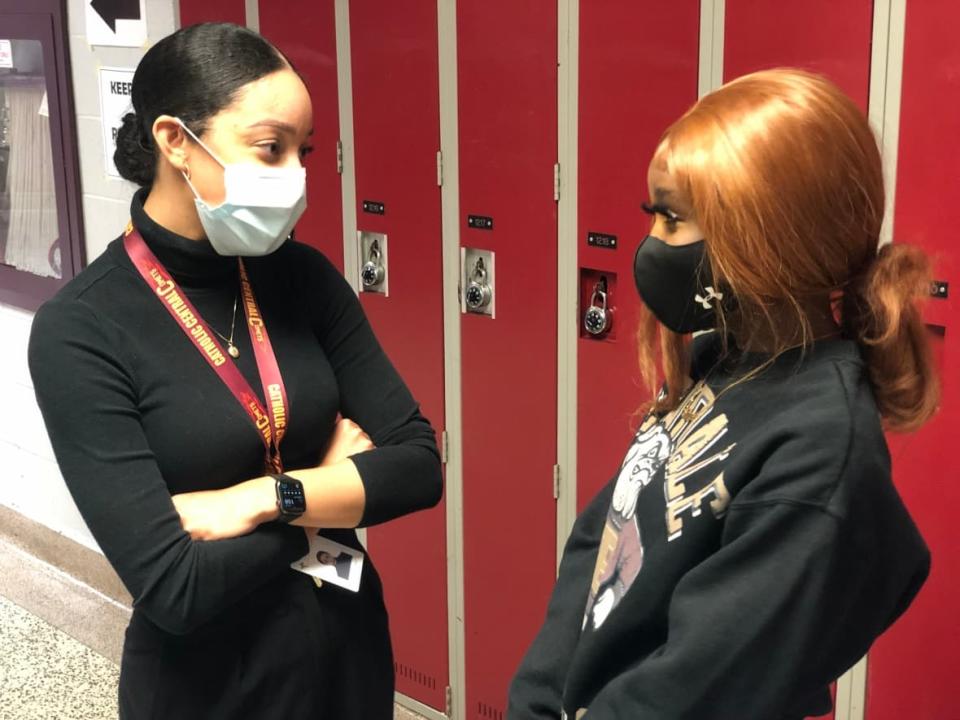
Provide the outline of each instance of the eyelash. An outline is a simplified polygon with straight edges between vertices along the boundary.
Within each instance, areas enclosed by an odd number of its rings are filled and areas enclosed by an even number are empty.
[[[280,152],[281,143],[277,141],[273,141],[260,145],[259,147],[268,151],[270,155],[275,157]],[[305,158],[308,155],[313,152],[314,148],[311,146],[302,147],[299,153],[301,159]]]
[[[679,222],[683,219],[670,209],[662,205],[651,205],[648,203],[643,203],[640,208],[647,214],[653,216],[658,215],[662,216],[670,229],[674,229]]]

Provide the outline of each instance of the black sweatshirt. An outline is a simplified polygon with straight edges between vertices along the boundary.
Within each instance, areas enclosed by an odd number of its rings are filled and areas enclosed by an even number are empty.
[[[264,474],[264,444],[247,415],[134,268],[120,239],[36,313],[30,341],[29,360],[37,397],[62,474],[90,531],[134,598],[134,625],[149,627],[147,644],[162,648],[171,636],[212,633],[204,624],[222,625],[223,633],[235,633],[237,624],[255,623],[264,597],[282,607],[285,600],[322,616],[325,594],[340,591],[326,586],[316,593],[312,579],[288,567],[308,549],[303,529],[269,522],[246,536],[210,542],[193,541],[183,529],[171,499],[172,494],[225,487]],[[280,450],[287,470],[318,464],[339,412],[366,430],[378,449],[354,457],[366,492],[364,527],[437,504],[441,493],[441,472],[434,432],[378,343],[351,288],[322,254],[302,244],[288,242],[272,255],[245,261],[288,394],[288,429]],[[143,191],[132,201],[132,222],[211,327],[228,336],[239,281],[237,259],[218,256],[207,241],[191,241],[159,227],[143,212]],[[262,389],[240,301],[234,339],[240,351],[237,366],[263,402]],[[355,531],[328,531],[328,537],[359,548]],[[371,566],[360,593],[381,594]],[[301,618],[293,612],[285,622],[301,624],[293,642],[309,643]]]
[[[723,360],[716,337],[708,334],[694,343],[694,385],[679,408],[661,418],[647,416],[633,440],[620,471],[580,515],[568,540],[544,625],[528,651],[510,689],[508,720],[572,718],[650,720],[794,720],[830,710],[829,684],[862,657],[875,639],[906,609],[929,573],[929,553],[891,481],[889,457],[875,403],[856,344],[844,340],[823,341],[804,354],[791,350],[755,378],[732,384],[759,360],[752,356]]]

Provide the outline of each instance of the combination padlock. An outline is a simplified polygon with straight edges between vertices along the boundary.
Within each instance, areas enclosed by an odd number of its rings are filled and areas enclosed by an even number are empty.
[[[589,306],[584,316],[584,328],[591,336],[600,336],[607,332],[610,328],[612,321],[611,311],[607,308],[607,298],[605,277],[601,279],[594,287]]]
[[[492,299],[492,290],[487,281],[487,275],[485,266],[482,258],[478,258],[472,276],[465,293],[465,303],[468,309],[472,312],[482,312],[490,303]]]
[[[381,253],[378,240],[374,240],[371,244],[369,250],[369,258],[362,268],[361,273],[361,279],[362,283],[365,288],[373,288],[382,284],[385,277],[385,271],[381,261]]]

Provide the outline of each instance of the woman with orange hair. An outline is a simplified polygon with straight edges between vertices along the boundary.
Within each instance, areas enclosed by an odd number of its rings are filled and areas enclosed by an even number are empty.
[[[706,96],[664,133],[648,172],[652,229],[635,254],[635,281],[649,316],[641,332],[641,367],[653,391],[658,344],[666,382],[646,413],[618,474],[579,517],[568,542],[544,625],[528,652],[510,688],[509,720],[560,718],[663,720],[796,720],[830,711],[829,684],[865,654],[872,642],[906,610],[929,573],[929,552],[893,485],[884,429],[912,431],[929,419],[938,405],[938,388],[917,303],[928,291],[928,265],[921,251],[903,244],[878,245],[885,204],[880,152],[866,119],[856,105],[827,79],[800,71],[781,69],[747,75]]]

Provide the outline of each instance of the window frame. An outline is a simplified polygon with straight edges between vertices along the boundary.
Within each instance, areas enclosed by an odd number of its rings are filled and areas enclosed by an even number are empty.
[[[66,0],[5,0],[0,16],[0,26],[6,39],[40,41],[43,50],[44,72],[48,101],[61,259],[61,278],[43,277],[0,263],[0,302],[33,311],[79,273],[85,265],[81,192],[76,121],[72,90]]]

